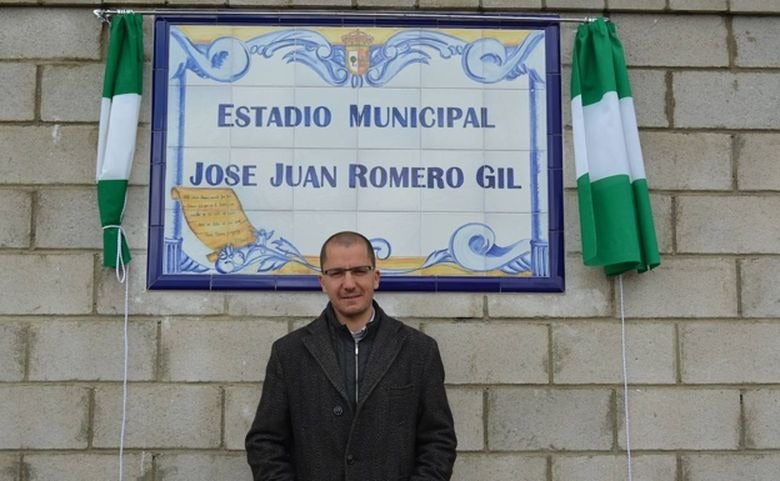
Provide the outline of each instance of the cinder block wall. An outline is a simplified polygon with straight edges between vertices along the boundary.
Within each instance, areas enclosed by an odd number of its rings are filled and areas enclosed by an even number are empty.
[[[561,13],[568,16],[608,14],[616,24],[627,51],[664,265],[650,274],[624,277],[629,354],[631,440],[636,481],[777,481],[780,477],[780,85],[780,2],[773,0],[270,0],[266,1],[150,0],[143,7],[360,8],[503,10]],[[123,289],[110,271],[99,267],[101,234],[95,205],[94,167],[99,99],[107,35],[90,12],[99,2],[58,0],[0,0],[0,481],[77,481],[116,479],[121,405]],[[455,479],[459,481],[609,481],[626,479],[624,422],[620,368],[619,283],[581,265],[570,139],[566,161],[567,292],[563,294],[379,294],[385,309],[437,338],[442,350],[460,444]],[[255,409],[271,341],[317,315],[325,301],[322,293],[148,292],[144,290],[150,106],[147,94],[125,224],[135,256],[130,269],[130,349],[126,479],[150,481],[249,480],[242,439]],[[574,25],[564,23],[562,44],[567,84]],[[151,57],[151,20],[147,18],[147,57]]]

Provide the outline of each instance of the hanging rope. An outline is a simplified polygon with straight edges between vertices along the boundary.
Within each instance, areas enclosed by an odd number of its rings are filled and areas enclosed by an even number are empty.
[[[122,241],[126,236],[123,229],[120,225],[106,225],[103,229],[118,229],[117,242],[117,249],[115,275],[118,282],[125,285],[124,296],[123,325],[123,380],[122,409],[120,433],[119,448],[119,481],[123,481],[124,477],[124,444],[126,423],[127,405],[129,349],[129,331],[128,327],[129,323],[129,266],[125,264],[122,254]]]
[[[622,364],[624,407],[624,423],[626,439],[627,463],[628,481],[633,481],[632,470],[632,454],[631,445],[629,407],[628,398],[629,394],[628,385],[627,352],[626,332],[624,308],[623,275],[618,275],[620,306],[621,332]]]
[[[123,280],[121,282],[125,284],[124,303],[123,342],[123,383],[122,406],[122,412],[119,447],[119,481],[123,481],[123,465],[124,443],[125,435],[128,388],[127,384],[128,378],[128,362],[129,358],[128,325],[129,289],[129,275],[125,276],[125,274],[129,274],[129,265],[126,269],[123,262]],[[117,266],[117,278],[119,278],[119,263]]]

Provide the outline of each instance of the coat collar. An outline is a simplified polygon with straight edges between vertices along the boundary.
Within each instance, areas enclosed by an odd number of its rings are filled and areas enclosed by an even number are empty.
[[[376,386],[388,371],[401,349],[406,339],[406,335],[401,334],[402,323],[386,315],[375,301],[373,305],[376,313],[377,329],[359,393],[360,405],[368,398]],[[342,372],[339,367],[330,336],[328,324],[334,317],[330,303],[319,317],[308,326],[308,335],[303,337],[302,342],[312,355],[333,386],[345,400],[349,401]]]
[[[375,302],[374,307],[377,314],[379,323],[370,353],[363,381],[359,387],[359,401],[358,409],[370,396],[376,386],[389,370],[406,340],[406,336],[401,331],[402,323],[386,315]]]
[[[338,363],[330,337],[330,334],[328,325],[329,319],[332,315],[330,303],[319,317],[307,326],[307,335],[302,338],[303,344],[315,359],[318,364],[334,387],[345,400],[349,400],[344,383],[344,379],[339,368]]]

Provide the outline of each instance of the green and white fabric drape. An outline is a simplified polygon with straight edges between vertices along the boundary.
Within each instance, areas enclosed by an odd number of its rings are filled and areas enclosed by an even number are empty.
[[[98,204],[103,232],[104,257],[102,265],[110,267],[124,266],[131,258],[127,242],[121,227],[126,201],[127,185],[135,149],[137,128],[141,101],[143,70],[143,33],[141,16],[133,13],[112,17],[109,48],[105,73],[100,118],[96,173]]]
[[[622,45],[617,36],[614,24],[602,19],[579,26],[574,45],[571,84],[571,106],[583,259],[587,266],[603,266],[607,275],[616,275],[633,269],[643,272],[660,264],[659,256],[634,107]]]

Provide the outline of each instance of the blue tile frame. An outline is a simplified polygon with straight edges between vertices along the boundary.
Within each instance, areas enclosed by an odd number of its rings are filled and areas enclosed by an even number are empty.
[[[354,14],[340,16],[339,12],[296,14],[278,12],[271,14],[229,14],[158,16],[155,20],[152,113],[151,169],[148,245],[147,288],[154,289],[246,290],[320,290],[316,275],[265,275],[259,276],[228,274],[164,274],[163,266],[165,249],[164,214],[167,133],[166,124],[168,97],[168,50],[169,30],[172,25],[192,24],[197,25],[220,24],[281,26],[310,25],[327,26],[489,28],[536,29],[545,31],[547,129],[548,233],[549,276],[540,277],[491,277],[415,276],[383,277],[380,291],[451,292],[562,292],[565,288],[564,264],[565,259],[563,221],[562,129],[560,47],[560,30],[557,15],[545,15],[532,21],[519,19],[514,14],[491,14],[481,18],[476,14],[458,16],[444,12],[394,15]]]

